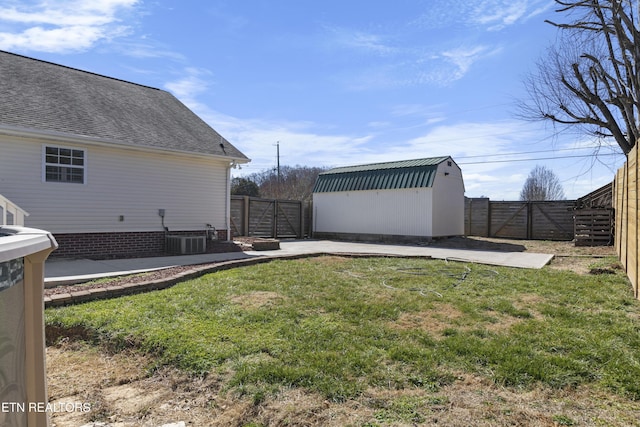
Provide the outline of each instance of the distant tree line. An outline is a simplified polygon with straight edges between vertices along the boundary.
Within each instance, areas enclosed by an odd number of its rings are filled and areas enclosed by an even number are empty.
[[[232,179],[231,190],[231,195],[243,195],[273,199],[283,199],[292,200],[311,201],[313,188],[319,174],[328,169],[320,167],[310,167],[297,165],[295,166],[280,166],[279,175],[277,170],[270,169],[255,173],[242,177],[236,177]]]
[[[241,177],[233,177],[231,184],[231,194],[272,199],[300,200],[307,202],[311,201],[313,188],[319,174],[327,170],[327,168],[317,167],[297,166],[281,166],[279,177],[276,170],[272,169],[265,170]],[[520,194],[520,200],[527,201],[558,200],[564,200],[565,196],[561,183],[553,171],[543,166],[538,165],[530,173]]]

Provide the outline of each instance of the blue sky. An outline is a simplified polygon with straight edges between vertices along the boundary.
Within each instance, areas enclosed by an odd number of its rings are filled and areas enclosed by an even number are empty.
[[[451,155],[463,170],[467,197],[489,196],[494,200],[516,200],[528,174],[536,165],[544,165],[558,175],[568,198],[577,198],[611,181],[625,159],[615,147],[600,149],[601,156],[592,157],[594,142],[572,132],[556,137],[551,126],[516,119],[515,106],[525,95],[523,80],[556,37],[556,30],[543,20],[558,19],[552,0],[405,0],[394,1],[330,0],[315,1],[291,0],[205,1],[187,0],[0,0],[0,49],[170,91],[253,160],[232,175],[239,176],[276,167],[276,142],[280,144],[280,165],[341,166],[375,162]]]

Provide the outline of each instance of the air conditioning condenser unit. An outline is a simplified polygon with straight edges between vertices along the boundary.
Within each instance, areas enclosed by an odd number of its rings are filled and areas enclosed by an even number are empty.
[[[172,235],[166,237],[166,246],[167,252],[174,254],[180,254],[180,255],[204,253],[206,250],[206,236],[194,236]]]

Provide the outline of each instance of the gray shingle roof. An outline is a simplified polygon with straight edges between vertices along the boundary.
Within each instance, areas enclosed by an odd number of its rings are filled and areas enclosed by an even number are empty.
[[[225,156],[242,161],[247,157],[171,94],[166,91],[6,52],[0,51],[0,126],[22,128],[39,132],[52,132],[147,148],[211,155]]]
[[[370,190],[432,187],[439,164],[450,158],[449,156],[380,163],[334,168],[319,174],[313,192],[317,193],[326,192]]]

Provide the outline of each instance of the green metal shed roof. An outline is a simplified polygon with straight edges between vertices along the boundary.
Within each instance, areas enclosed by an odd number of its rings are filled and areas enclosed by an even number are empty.
[[[335,168],[322,173],[318,177],[313,192],[331,192],[388,189],[419,188],[432,187],[438,165],[451,157],[446,156],[421,159],[369,164]]]

